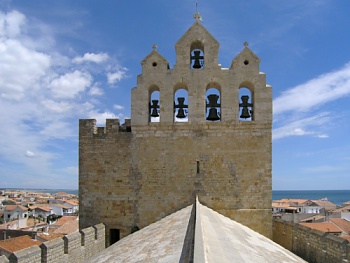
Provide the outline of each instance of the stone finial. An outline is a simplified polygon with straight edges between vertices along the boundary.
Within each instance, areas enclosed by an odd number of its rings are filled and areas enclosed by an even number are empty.
[[[249,43],[248,42],[244,42],[244,47],[248,47]]]
[[[155,43],[152,47],[153,49],[153,50],[157,51],[158,47]]]
[[[195,20],[198,21],[202,21],[202,17],[201,16],[197,11],[194,15]]]

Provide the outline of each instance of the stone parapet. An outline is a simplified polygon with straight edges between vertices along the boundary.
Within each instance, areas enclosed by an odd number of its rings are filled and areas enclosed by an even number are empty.
[[[0,263],[49,263],[75,263],[84,262],[95,254],[105,249],[105,228],[103,224],[99,224],[65,236],[63,238],[59,238],[44,242],[39,246],[34,246],[12,253],[9,257],[3,256],[0,257]]]
[[[286,222],[276,218],[273,223],[273,240],[277,243],[309,262],[327,263],[330,262],[350,262],[350,246],[349,241],[340,237],[333,235],[333,234],[311,229],[311,228],[291,222]]]

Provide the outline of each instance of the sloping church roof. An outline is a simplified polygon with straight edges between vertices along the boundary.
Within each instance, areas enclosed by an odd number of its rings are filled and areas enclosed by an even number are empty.
[[[216,212],[201,204],[197,200],[195,205],[191,205],[160,220],[128,236],[92,257],[88,262],[145,262],[149,263],[156,262],[160,263],[183,262],[212,263],[257,262],[261,263],[266,262],[289,262],[306,262],[297,256],[275,243],[271,240],[248,228]]]

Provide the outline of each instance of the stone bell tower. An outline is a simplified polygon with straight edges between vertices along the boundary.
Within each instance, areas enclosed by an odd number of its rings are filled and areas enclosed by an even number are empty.
[[[266,85],[266,75],[259,71],[260,59],[248,48],[248,43],[244,43],[243,50],[233,59],[229,68],[222,68],[218,61],[219,44],[199,21],[199,13],[194,23],[175,45],[176,55],[176,65],[171,69],[168,62],[157,50],[156,46],[142,62],[142,72],[137,79],[137,87],[132,89],[131,126],[119,126],[119,120],[107,120],[106,128],[96,128],[95,120],[80,120],[79,168],[80,202],[80,225],[84,227],[102,222],[106,224],[110,240],[113,235],[127,236],[133,228],[141,228],[193,203],[197,195],[202,204],[253,229],[268,237],[272,237],[271,198],[272,193],[271,180],[271,138],[272,116],[272,91],[270,86]]]

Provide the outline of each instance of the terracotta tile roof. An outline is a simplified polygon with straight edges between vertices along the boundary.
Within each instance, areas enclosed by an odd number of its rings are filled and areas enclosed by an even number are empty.
[[[68,200],[64,202],[72,205],[78,205],[78,202],[74,200]]]
[[[42,240],[48,241],[51,240],[65,236],[62,234],[55,233],[51,233],[45,234],[47,233],[40,233],[42,234],[38,234],[38,238]]]
[[[350,236],[348,235],[346,236],[340,236],[340,237],[349,241],[350,244]]]
[[[57,234],[61,234],[66,235],[72,233],[76,231],[78,231],[79,227],[79,221],[77,220],[71,220],[66,222],[52,233]]]
[[[5,211],[12,211],[18,207],[22,210],[25,211],[29,210],[25,207],[21,205],[6,205],[5,207]]]
[[[335,208],[337,207],[336,204],[333,203],[327,200],[312,200],[313,202],[322,207],[328,208],[332,207],[330,208]]]
[[[303,225],[309,227],[313,229],[319,230],[328,233],[340,233],[343,231],[331,222],[323,222],[321,223],[300,223],[300,225]]]
[[[74,220],[77,221],[78,217],[76,216],[64,216],[60,218],[59,218],[57,222],[53,225],[60,226],[61,226],[67,222],[70,221]]]
[[[64,192],[58,192],[54,195],[70,195],[68,193]]]
[[[300,222],[304,222],[312,220],[313,221],[320,220],[325,218],[325,216],[321,215],[314,215],[316,216],[311,216],[307,218],[305,218],[301,220],[300,221]]]
[[[10,253],[27,248],[33,246],[37,245],[38,246],[42,244],[40,241],[31,239],[31,237],[27,235],[14,238],[13,238],[0,241],[0,248]]]
[[[348,205],[332,210],[334,212],[350,212],[350,205]]]
[[[59,207],[66,209],[70,209],[71,207],[61,204],[50,204],[50,206],[54,206]]]
[[[341,218],[331,218],[330,221],[343,230],[345,233],[350,234],[350,222],[345,219]]]
[[[41,207],[36,207],[35,209],[41,210],[47,212],[49,212],[53,209],[49,207],[39,206]]]

